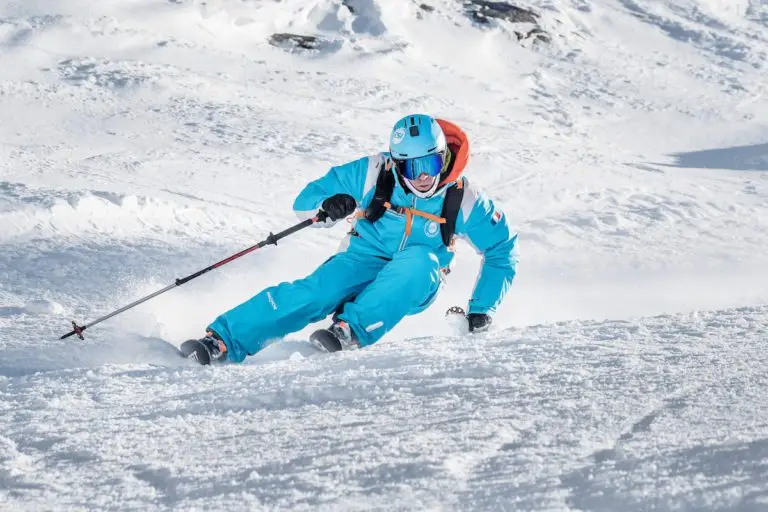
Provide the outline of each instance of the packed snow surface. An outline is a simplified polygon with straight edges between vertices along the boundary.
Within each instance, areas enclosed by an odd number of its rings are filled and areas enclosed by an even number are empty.
[[[135,0],[131,1],[31,0],[0,3],[0,510],[768,510],[768,72],[768,4],[762,0],[519,0],[519,22],[501,19],[513,12],[494,2],[383,0]],[[305,341],[313,325],[238,365],[200,368],[176,357],[173,345],[200,335],[208,321],[271,283],[303,277],[336,250],[347,226],[303,231],[86,331],[86,340],[57,340],[76,321],[85,323],[214,263],[295,222],[290,203],[303,185],[336,164],[385,149],[390,128],[401,115],[423,111],[455,121],[467,131],[474,148],[467,176],[497,200],[520,235],[521,261],[517,280],[488,333],[468,337],[443,321],[444,310],[469,298],[480,261],[469,246],[460,244],[454,270],[432,309],[406,320],[369,350],[318,356]]]

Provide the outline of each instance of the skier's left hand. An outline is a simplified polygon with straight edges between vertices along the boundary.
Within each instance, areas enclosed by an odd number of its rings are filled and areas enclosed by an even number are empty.
[[[492,318],[488,315],[484,313],[468,313],[467,318],[470,333],[474,333],[486,331],[490,326],[492,322]]]

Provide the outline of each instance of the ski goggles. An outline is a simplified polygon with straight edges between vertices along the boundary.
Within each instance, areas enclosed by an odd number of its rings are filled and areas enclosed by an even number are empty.
[[[405,178],[413,181],[423,174],[433,177],[438,175],[442,172],[444,165],[444,159],[442,154],[438,153],[434,153],[426,156],[408,159],[392,159],[398,172]]]

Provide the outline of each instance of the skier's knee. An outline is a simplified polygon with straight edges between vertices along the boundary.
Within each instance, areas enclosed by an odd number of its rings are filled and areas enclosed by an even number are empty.
[[[439,280],[440,272],[440,261],[436,254],[427,248],[415,247],[407,257],[408,261],[406,265],[412,272],[417,279],[422,276],[429,279],[430,281]]]
[[[412,268],[419,268],[427,271],[434,270],[439,270],[440,266],[439,259],[435,253],[426,247],[419,246],[415,246],[405,250],[401,253],[403,258],[409,260],[408,266]]]

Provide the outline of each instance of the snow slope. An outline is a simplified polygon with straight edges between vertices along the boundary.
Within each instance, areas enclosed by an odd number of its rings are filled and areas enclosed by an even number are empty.
[[[551,42],[517,41],[517,24],[472,22],[461,2],[434,2],[430,11],[409,0],[162,1],[34,0],[0,5],[0,510],[112,509],[325,510],[768,510],[768,424],[765,350],[768,291],[768,105],[765,101],[768,5],[759,0],[528,0],[517,5],[533,10]],[[294,222],[289,206],[300,187],[331,165],[385,148],[389,128],[399,115],[422,110],[459,122],[474,142],[470,178],[496,197],[520,233],[522,258],[518,280],[495,320],[496,332],[471,338],[455,334],[441,319],[446,306],[466,302],[480,261],[463,245],[448,284],[432,310],[406,320],[375,347],[356,353],[313,358],[304,341],[312,326],[239,366],[196,369],[175,358],[168,343],[198,335],[208,320],[273,282],[298,278],[323,261],[339,243],[345,227],[301,232],[279,246],[248,256],[92,329],[86,342],[57,342],[72,320],[91,320],[227,256]],[[316,51],[269,44],[276,32],[320,36]]]
[[[109,364],[88,370],[65,369],[0,379],[3,415],[2,442],[9,510],[77,507],[147,509],[420,510],[640,509],[760,510],[766,507],[768,405],[764,399],[768,358],[764,349],[766,307],[652,318],[639,321],[573,321],[484,335],[471,344],[456,338],[427,338],[383,344],[371,351],[266,362],[222,369]]]

